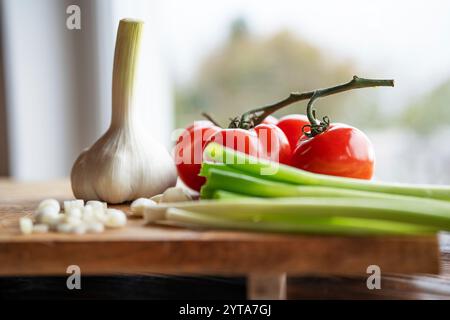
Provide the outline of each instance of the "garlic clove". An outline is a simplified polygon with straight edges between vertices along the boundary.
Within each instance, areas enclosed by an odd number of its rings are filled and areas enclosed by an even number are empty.
[[[84,234],[87,232],[87,228],[85,224],[81,223],[81,224],[74,226],[73,227],[71,231],[72,233],[77,234],[79,235]]]
[[[102,223],[98,222],[91,222],[86,224],[86,232],[91,233],[102,233],[104,230],[104,226]]]
[[[161,197],[162,199],[163,194],[158,194],[154,196],[149,199],[157,203],[161,202]]]
[[[132,214],[138,216],[142,216],[145,208],[147,207],[156,205],[156,204],[153,200],[145,198],[140,198],[132,202],[130,207],[131,209]]]
[[[183,189],[179,187],[171,187],[164,191],[164,192],[159,202],[163,203],[176,202],[188,201],[192,200],[192,197]]]
[[[60,223],[62,224],[58,224],[56,229],[58,233],[71,233],[74,227],[74,226],[70,225],[72,224],[66,223]]]
[[[71,208],[67,213],[66,211],[66,216],[67,218],[72,217],[77,219],[81,219],[82,217],[84,208]]]
[[[100,208],[104,210],[108,209],[107,208],[107,204],[108,203],[95,200],[91,200],[86,202],[86,206],[92,206],[94,208]]]
[[[58,225],[65,222],[66,216],[65,214],[61,214],[61,213],[56,216],[57,217],[53,217],[41,222],[46,224],[49,226],[50,230],[56,231]]]
[[[77,209],[75,208],[82,209],[84,206],[84,201],[79,199],[75,200],[72,200],[64,201],[64,212],[67,213],[72,209]]]
[[[50,225],[52,225],[58,222],[60,218],[60,214],[59,213],[55,213],[51,212],[53,213],[42,214],[35,220],[39,223]]]
[[[125,226],[127,222],[127,218],[124,212],[120,210],[116,209],[108,209],[106,213],[106,217],[105,226],[111,228],[117,228]]]
[[[101,222],[103,224],[104,224],[107,218],[106,215],[106,211],[110,209],[105,210],[98,208],[94,208],[93,215],[94,213],[94,221]]]
[[[95,209],[94,208],[92,205],[88,204],[83,208],[82,215],[82,220],[86,222],[95,221],[96,221],[96,216],[95,218],[94,210],[98,210],[103,210],[103,205],[102,207],[98,207]]]
[[[38,209],[34,215],[35,218],[37,222],[46,223],[47,220],[52,219],[58,216],[59,212],[55,206],[51,205],[46,205],[38,208]]]
[[[83,222],[80,218],[73,216],[68,216],[70,217],[66,217],[65,222],[66,223],[74,227],[79,225],[83,223]]]
[[[47,233],[49,230],[49,226],[46,224],[37,224],[33,226],[33,231],[31,232],[36,233]]]
[[[33,231],[33,220],[27,217],[22,217],[21,219],[20,217],[19,224],[20,230],[22,234],[31,234]]]
[[[54,210],[57,212],[59,212],[61,208],[59,202],[55,199],[46,199],[42,201],[41,201],[38,206],[37,211],[39,211],[45,207],[54,207]]]

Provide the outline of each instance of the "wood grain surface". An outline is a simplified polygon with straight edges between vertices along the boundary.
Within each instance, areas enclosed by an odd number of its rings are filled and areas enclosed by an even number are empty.
[[[346,282],[351,290],[364,292],[363,297],[369,294],[365,287],[366,267],[372,264],[379,265],[384,276],[383,283],[390,283],[392,292],[399,286],[407,294],[419,293],[429,297],[450,297],[447,279],[450,275],[448,254],[450,241],[447,235],[440,235],[440,247],[436,237],[344,237],[285,235],[205,230],[190,230],[170,227],[146,226],[140,219],[130,219],[127,227],[119,230],[109,230],[103,234],[91,235],[67,235],[52,233],[47,234],[21,235],[18,228],[18,219],[22,216],[31,214],[40,200],[51,197],[61,200],[72,199],[69,183],[65,180],[43,183],[23,183],[0,179],[0,276],[47,275],[65,275],[67,265],[78,264],[83,273],[92,275],[161,273],[166,274],[186,274],[235,275],[288,273],[288,296],[304,298],[311,297],[333,297],[333,288]],[[118,206],[126,211],[128,206]]]

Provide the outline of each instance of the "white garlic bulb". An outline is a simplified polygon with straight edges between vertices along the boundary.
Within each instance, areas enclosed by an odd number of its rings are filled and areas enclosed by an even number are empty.
[[[104,135],[88,149],[82,152],[74,164],[71,173],[72,190],[77,199],[101,200],[110,203],[120,203],[133,200],[142,197],[151,197],[176,184],[176,169],[170,154],[161,144],[142,128],[133,99],[134,80],[136,71],[138,54],[143,22],[123,18],[120,22],[117,35],[113,71],[112,98],[112,118],[110,127]]]

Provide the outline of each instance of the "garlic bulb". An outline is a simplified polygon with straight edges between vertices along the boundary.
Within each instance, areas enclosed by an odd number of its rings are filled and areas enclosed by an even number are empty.
[[[88,149],[82,152],[74,164],[72,169],[71,176],[72,190],[77,199],[101,200],[110,203],[120,203],[133,200],[142,197],[149,197],[161,193],[176,183],[176,170],[172,159],[167,150],[147,132],[143,128],[140,122],[138,111],[135,107],[133,97],[134,81],[143,22],[123,18],[120,22],[117,34],[113,72],[112,95],[112,118],[110,127],[104,135]]]

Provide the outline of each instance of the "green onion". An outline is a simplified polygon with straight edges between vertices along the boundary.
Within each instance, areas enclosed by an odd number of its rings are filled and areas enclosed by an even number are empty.
[[[371,220],[370,222],[365,219],[355,218],[330,217],[300,218],[289,221],[257,221],[237,219],[203,213],[196,212],[175,208],[168,208],[166,215],[168,220],[185,226],[194,227],[229,229],[272,232],[293,233],[318,234],[349,235],[361,236],[374,235],[415,235],[436,233],[436,229],[424,227],[403,223],[385,221]]]
[[[212,198],[215,190],[222,190],[248,196],[276,198],[277,197],[352,197],[389,199],[402,199],[412,201],[420,200],[431,201],[438,201],[435,200],[397,195],[391,195],[379,192],[371,192],[340,188],[303,185],[295,185],[267,180],[258,177],[250,176],[238,171],[223,170],[223,165],[207,164],[202,168],[201,175],[207,178],[206,184],[202,187],[200,195],[204,199]]]
[[[346,178],[317,174],[298,169],[271,161],[265,160],[247,155],[222,146],[216,143],[211,143],[204,149],[204,158],[224,163],[226,167],[267,180],[288,183],[295,185],[304,185],[351,189],[355,190],[393,194],[444,200],[450,201],[450,187],[437,185],[418,185],[378,182],[356,179]]]
[[[201,190],[201,199],[216,199],[158,205],[156,214],[149,212],[149,221],[164,219],[176,224],[200,227],[233,229],[257,231],[332,234],[349,235],[383,235],[428,234],[450,229],[450,186],[438,186],[398,184],[376,182],[321,175],[308,172],[254,157],[211,143],[204,151],[204,158],[215,162],[204,162],[200,174],[208,180]]]
[[[325,218],[340,217],[365,219],[369,223],[373,220],[393,221],[432,227],[442,230],[450,230],[450,204],[443,201],[420,201],[416,202],[407,200],[366,198],[320,198],[316,197],[308,198],[275,198],[271,199],[253,198],[245,198],[222,200],[206,200],[176,203],[160,204],[160,209],[176,208],[197,213],[203,213],[211,216],[235,220],[252,221],[281,222],[290,223],[307,218]]]
[[[212,199],[231,199],[246,198],[247,196],[231,192],[222,190],[216,190],[212,191]]]

